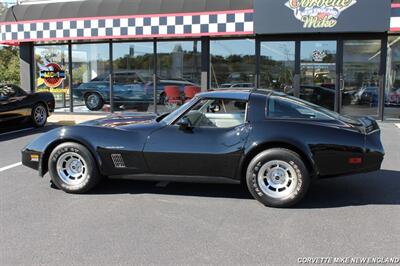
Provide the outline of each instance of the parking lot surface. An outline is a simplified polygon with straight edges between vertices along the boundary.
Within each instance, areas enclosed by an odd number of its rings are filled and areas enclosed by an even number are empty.
[[[228,265],[249,264],[276,265],[296,265],[301,257],[399,257],[400,251],[400,129],[393,124],[383,122],[381,126],[386,155],[381,171],[372,173],[319,181],[313,185],[304,201],[293,209],[275,209],[262,206],[238,185],[166,183],[112,180],[105,182],[88,195],[69,195],[50,186],[49,177],[39,178],[36,172],[20,165],[20,150],[37,136],[48,129],[31,129],[20,132],[0,135],[0,265],[61,265],[204,264]]]

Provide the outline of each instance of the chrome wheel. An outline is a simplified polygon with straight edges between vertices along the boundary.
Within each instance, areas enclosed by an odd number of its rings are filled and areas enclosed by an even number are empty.
[[[57,163],[56,170],[57,168],[57,173],[64,183],[68,185],[74,186],[83,183],[86,179],[88,175],[87,163],[85,161],[82,156],[74,152],[68,152],[63,154],[58,158]]]
[[[295,191],[298,181],[298,177],[296,172],[292,165],[284,161],[278,160],[274,160],[268,162],[261,166],[257,176],[259,186],[264,193],[268,196],[277,199],[281,199],[286,197],[290,195]]]
[[[34,110],[34,114],[33,115],[35,124],[41,126],[45,124],[47,120],[47,112],[46,108],[42,105],[37,105]]]
[[[98,95],[94,94],[90,94],[87,98],[87,99],[86,103],[87,101],[88,108],[93,109],[97,108],[100,103],[100,97]]]

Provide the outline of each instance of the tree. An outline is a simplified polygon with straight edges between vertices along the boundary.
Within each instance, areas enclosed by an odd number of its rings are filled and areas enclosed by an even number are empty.
[[[20,84],[20,78],[19,71],[20,73],[19,52],[19,48],[10,46],[0,46],[0,83],[7,83]],[[0,3],[0,18],[6,10],[6,6],[2,3]]]
[[[2,46],[4,47],[0,47],[0,83],[7,83],[20,84],[20,76],[19,72],[20,67],[19,54],[19,50],[17,47],[9,46]]]

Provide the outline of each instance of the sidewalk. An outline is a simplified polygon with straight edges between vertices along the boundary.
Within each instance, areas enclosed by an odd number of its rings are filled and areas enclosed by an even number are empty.
[[[91,115],[81,114],[61,114],[53,113],[48,119],[48,123],[52,124],[67,125],[74,125],[88,121],[102,118],[107,116],[110,114],[101,114],[97,115],[89,114]]]

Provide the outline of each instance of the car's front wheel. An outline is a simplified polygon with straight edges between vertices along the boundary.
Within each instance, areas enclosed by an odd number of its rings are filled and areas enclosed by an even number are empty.
[[[98,184],[101,179],[95,160],[87,148],[77,143],[69,142],[61,144],[54,149],[49,158],[48,167],[51,178],[55,186],[68,193],[83,193],[88,191]]]
[[[48,115],[48,111],[45,105],[41,103],[37,104],[32,108],[31,119],[32,122],[35,127],[44,127],[47,122]]]
[[[248,166],[246,176],[247,185],[249,190],[254,197],[264,205],[272,207],[289,207],[294,205],[302,199],[306,193],[310,183],[310,179],[308,171],[300,156],[296,153],[290,150],[279,148],[273,148],[260,153],[252,159]]]
[[[85,104],[88,109],[92,111],[97,111],[102,109],[104,105],[104,101],[101,96],[97,93],[89,93],[89,94],[85,96]]]

